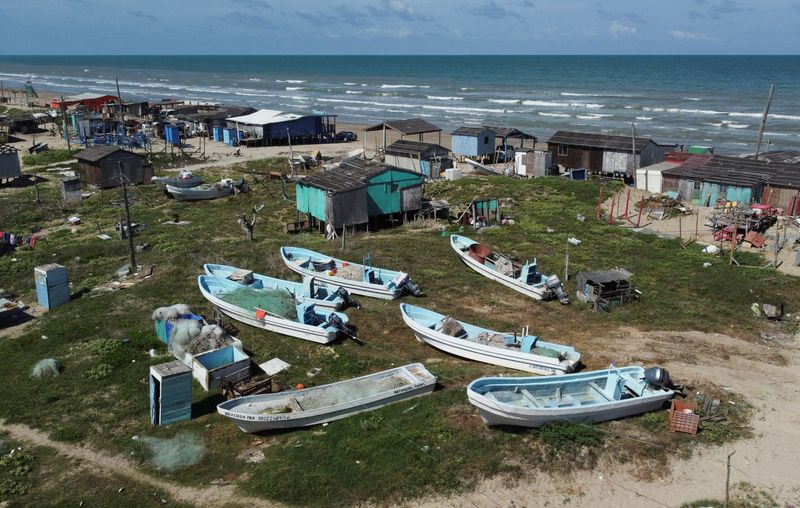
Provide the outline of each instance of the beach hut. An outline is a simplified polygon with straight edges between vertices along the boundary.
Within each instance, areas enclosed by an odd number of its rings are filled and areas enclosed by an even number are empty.
[[[400,139],[404,139],[408,136],[414,135],[418,135],[418,141],[424,141],[424,135],[430,133],[435,133],[437,136],[437,144],[441,145],[441,129],[426,120],[419,118],[411,118],[413,119],[387,121],[365,128],[363,137],[365,150],[368,146],[367,133],[372,132],[382,132],[382,146],[385,150],[387,146],[387,141],[389,133],[393,132],[399,135]]]
[[[144,156],[121,148],[107,145],[96,145],[83,150],[76,155],[78,162],[77,172],[82,184],[95,185],[101,188],[109,188],[121,185],[120,176],[123,173],[131,184],[145,184],[149,183],[153,175],[152,167],[143,165]]]
[[[66,108],[78,105],[83,105],[91,111],[100,112],[105,104],[118,100],[117,96],[104,94],[98,94],[89,92],[67,97],[63,99],[59,98],[52,101],[51,105],[53,109],[59,110],[62,108],[62,104]]]
[[[0,181],[14,179],[22,175],[19,157],[18,154],[19,150],[12,146],[5,144],[0,144]]]
[[[437,144],[406,140],[397,140],[385,149],[385,160],[386,164],[403,169],[411,170],[431,178],[438,178],[441,173],[452,166],[452,161],[449,157],[449,150]]]
[[[460,127],[451,133],[451,144],[453,153],[464,156],[471,157],[478,157],[486,155],[491,155],[495,152],[496,138],[496,133],[488,128],[482,127]]]
[[[192,370],[181,362],[176,360],[171,362],[150,366],[149,383],[151,424],[161,426],[191,419],[192,383]]]
[[[535,136],[524,132],[516,128],[510,127],[506,127],[484,126],[484,128],[491,130],[496,133],[496,138],[500,139],[502,145],[511,145],[510,140],[514,139],[519,140],[520,143],[519,148],[525,148],[525,140],[531,140],[532,142],[530,148],[534,149],[538,138]]]
[[[227,119],[227,127],[246,133],[239,137],[239,141],[249,144],[271,146],[291,143],[295,144],[316,143],[334,139],[336,127],[335,123],[336,115],[317,114],[309,115],[296,114],[273,110],[262,109],[250,114],[232,117]]]
[[[548,149],[551,153],[553,161],[567,169],[584,168],[594,173],[600,173],[613,176],[634,178],[636,169],[643,166],[647,166],[664,161],[667,148],[646,137],[635,137],[635,143],[631,136],[623,136],[565,131],[557,131],[548,141]]]
[[[346,226],[356,226],[379,223],[384,219],[411,214],[419,210],[421,206],[423,175],[415,172],[372,161],[356,159],[344,162],[337,168],[321,172],[299,181],[296,185],[296,206],[298,213],[305,213],[321,224],[330,224],[336,229]]]

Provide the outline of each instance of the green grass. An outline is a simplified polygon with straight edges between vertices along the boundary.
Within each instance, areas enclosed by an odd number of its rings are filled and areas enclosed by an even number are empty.
[[[25,167],[29,167],[42,166],[67,161],[73,159],[76,152],[65,149],[49,149],[36,154],[26,155],[22,156],[22,161]]]
[[[46,228],[48,240],[0,259],[0,286],[30,301],[34,299],[33,266],[55,261],[67,267],[74,292],[88,291],[67,305],[50,311],[14,339],[0,341],[0,355],[7,367],[0,393],[0,417],[46,430],[54,439],[81,443],[128,456],[156,475],[135,435],[170,437],[185,430],[199,435],[208,447],[200,464],[171,474],[176,481],[199,486],[227,474],[238,476],[249,493],[297,505],[350,505],[371,501],[387,504],[421,495],[465,489],[481,478],[499,475],[517,479],[528,470],[561,471],[593,467],[601,457],[644,471],[669,462],[663,446],[689,454],[700,445],[715,445],[746,437],[752,411],[745,411],[694,437],[667,433],[664,412],[593,427],[564,426],[532,431],[487,428],[466,401],[463,384],[479,376],[513,372],[448,356],[415,341],[399,316],[397,303],[359,297],[364,309],[347,311],[365,344],[348,341],[326,347],[239,325],[239,337],[258,363],[277,356],[294,366],[275,378],[284,385],[327,383],[420,360],[439,377],[442,388],[430,395],[318,427],[264,436],[266,461],[253,467],[236,460],[236,455],[252,445],[252,438],[215,413],[216,396],[194,386],[194,419],[162,429],[150,426],[146,379],[149,366],[169,360],[169,356],[149,357],[151,347],[164,356],[165,346],[155,338],[150,314],[155,307],[183,302],[210,316],[211,310],[195,285],[203,262],[218,262],[295,280],[276,253],[280,245],[299,245],[356,261],[371,252],[375,265],[407,271],[429,296],[410,301],[482,326],[510,330],[528,324],[546,339],[557,339],[576,346],[590,368],[604,368],[614,353],[596,346],[596,336],[618,328],[717,331],[756,341],[766,322],[751,317],[750,303],[784,301],[789,309],[800,305],[797,280],[777,272],[729,267],[725,261],[711,258],[712,268],[701,267],[708,259],[696,245],[682,250],[676,240],[659,239],[595,222],[598,185],[555,179],[523,181],[500,178],[479,178],[426,185],[426,194],[455,203],[470,201],[475,196],[508,197],[514,204],[501,210],[515,219],[517,225],[465,232],[522,259],[536,256],[542,272],[563,274],[564,239],[571,233],[584,242],[570,251],[571,295],[575,271],[622,266],[632,271],[644,296],[640,302],[597,314],[581,304],[536,303],[464,268],[439,230],[414,223],[366,235],[348,235],[346,250],[316,234],[286,235],[282,224],[295,220],[294,202],[280,199],[280,182],[257,183],[251,193],[212,202],[182,203],[169,200],[152,187],[133,187],[132,220],[149,224],[134,240],[153,247],[137,256],[139,264],[156,264],[155,276],[129,289],[100,295],[88,290],[111,277],[128,260],[125,241],[96,239],[98,229],[113,235],[113,224],[120,214],[118,189],[102,192],[69,209],[59,206],[54,184],[41,185],[42,206],[31,208],[32,189],[8,189],[0,193],[0,216],[10,218],[5,227],[14,232]],[[43,357],[55,357],[66,367],[59,378],[34,381],[27,377],[33,365]],[[264,203],[253,242],[245,242],[235,216]],[[74,231],[62,225],[68,214],[79,214],[84,223]],[[158,224],[176,214],[192,223],[186,227]],[[264,170],[283,164],[276,159],[241,169]],[[204,170],[210,180],[214,174],[237,176],[235,170]],[[659,446],[631,446],[626,437],[646,440]],[[313,380],[305,374],[314,367],[323,369]],[[687,351],[686,362],[701,361],[693,351]],[[583,224],[575,219],[576,212],[590,217]]]

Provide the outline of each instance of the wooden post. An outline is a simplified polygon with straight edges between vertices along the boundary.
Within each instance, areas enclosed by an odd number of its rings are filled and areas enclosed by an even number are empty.
[[[682,245],[682,216],[683,215],[679,216],[679,240]]]
[[[122,164],[121,160],[119,164],[120,168],[120,174],[119,178],[121,179],[123,191],[123,201],[126,220],[127,234],[131,267],[131,274],[137,270],[137,265],[135,255],[135,250],[133,240],[133,229],[130,216],[127,189],[127,177],[122,171]]]
[[[733,266],[734,257],[734,253],[736,246],[736,239],[738,232],[738,212],[734,212],[734,219],[732,235],[731,240],[731,244],[729,264]]]
[[[598,206],[597,209],[597,221],[601,220],[602,213],[601,215],[602,198],[603,194],[602,187],[599,192]]]
[[[644,198],[643,196],[640,202],[640,206],[637,219],[637,223],[636,228],[640,227],[641,217],[643,212],[644,204]]]
[[[624,217],[627,221],[629,218],[629,214],[630,194],[630,190],[629,188],[627,192],[626,205],[625,210]]]
[[[614,208],[615,202],[614,198],[612,197],[611,203],[611,207],[608,224],[611,225],[613,225],[614,212]]]
[[[565,283],[568,279],[569,257],[569,235],[568,233],[566,237],[567,239],[565,243],[565,258],[564,275],[564,279]]]
[[[775,86],[776,85],[772,84],[769,91],[768,100],[765,108],[762,115],[758,133],[757,142],[754,157],[757,161],[759,158],[759,154],[765,128],[771,104],[773,97]]]
[[[696,216],[696,222],[695,235],[694,235],[696,240],[699,240],[699,207],[698,210],[695,210]]]
[[[117,95],[119,106],[120,115],[123,132],[123,137],[126,137],[126,132],[124,114],[124,110],[119,86],[118,77],[115,77],[116,87],[117,91]]]
[[[341,251],[344,251],[346,246],[346,241],[347,227],[346,222],[343,226]]]
[[[60,108],[62,113],[62,117],[64,128],[64,133],[67,143],[68,147],[68,151],[71,155],[71,149],[70,140],[67,121],[66,114],[66,107],[64,102],[63,94],[60,98]]]
[[[733,451],[727,457],[726,473],[725,494],[725,501],[723,505],[724,508],[729,508],[729,495],[730,479],[731,461],[731,457],[737,452]]]

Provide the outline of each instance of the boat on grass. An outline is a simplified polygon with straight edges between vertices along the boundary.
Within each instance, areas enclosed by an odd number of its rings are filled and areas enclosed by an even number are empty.
[[[166,189],[167,193],[175,199],[179,201],[186,201],[209,200],[232,195],[241,192],[247,191],[247,183],[242,179],[236,182],[231,179],[223,179],[213,184],[204,184],[190,188],[182,188],[167,184]]]
[[[181,170],[177,176],[171,177],[160,177],[156,176],[151,178],[151,182],[156,184],[161,190],[166,190],[167,185],[178,188],[191,188],[196,187],[204,183],[203,179],[201,177],[193,175],[192,171],[185,170]]]
[[[289,336],[324,344],[332,342],[338,338],[339,333],[354,337],[354,333],[347,325],[348,319],[345,314],[327,310],[318,309],[314,303],[298,302],[284,290],[267,291],[250,288],[229,280],[207,275],[199,275],[198,284],[203,296],[227,315],[233,319],[249,325]]]
[[[666,372],[657,368],[646,370],[642,367],[632,366],[619,368],[613,367],[603,370],[568,374],[557,377],[487,377],[476,379],[467,388],[468,401],[475,407],[486,424],[534,427],[556,422],[598,422],[626,417],[660,409],[675,393],[669,384],[662,384],[650,379],[651,371]]]
[[[220,414],[231,419],[245,433],[316,425],[344,418],[361,412],[368,411],[396,402],[432,392],[436,384],[436,378],[420,362],[335,383],[298,390],[242,397],[221,403],[216,407]]]
[[[255,290],[274,291],[285,291],[287,295],[324,308],[339,310],[353,302],[347,290],[343,288],[323,287],[316,285],[314,277],[305,277],[302,283],[294,282],[270,277],[230,266],[215,264],[204,264],[203,268],[208,275],[232,281],[244,287],[248,287]]]
[[[370,262],[366,261],[362,264],[353,263],[330,257],[304,248],[283,246],[280,250],[281,258],[290,269],[303,276],[312,276],[322,283],[345,288],[351,293],[375,298],[391,300],[408,293],[418,297],[423,295],[422,291],[410,278],[407,273],[372,267]]]
[[[447,353],[464,358],[485,363],[545,375],[572,373],[582,356],[572,347],[539,340],[538,336],[522,333],[503,333],[468,324],[424,308],[407,304],[400,304],[403,319],[407,326],[412,329],[417,339]]]
[[[535,259],[522,265],[484,245],[461,235],[451,235],[450,240],[451,246],[460,257],[465,264],[480,274],[537,300],[544,300],[557,297],[562,304],[570,304],[569,297],[565,291],[559,278],[555,275],[547,276],[538,272],[538,266]]]

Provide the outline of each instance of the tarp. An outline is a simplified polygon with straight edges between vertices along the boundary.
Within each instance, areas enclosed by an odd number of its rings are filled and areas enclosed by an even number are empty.
[[[262,109],[248,115],[228,118],[227,121],[243,124],[256,125],[265,125],[298,119],[302,117],[302,115],[287,113],[275,110]]]

